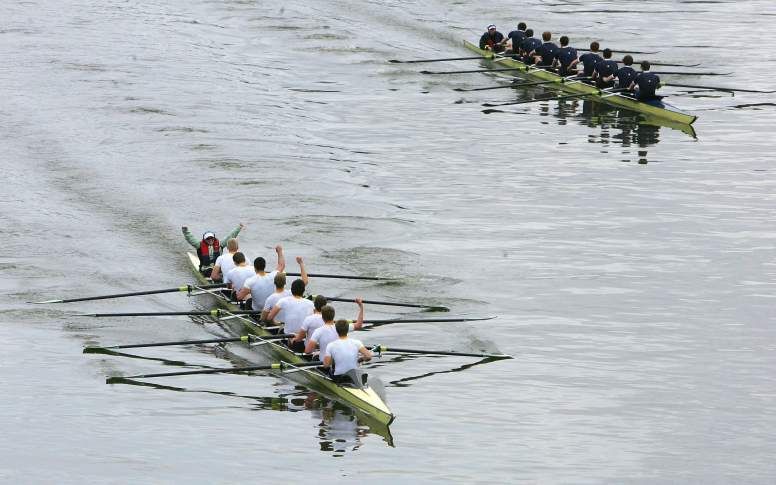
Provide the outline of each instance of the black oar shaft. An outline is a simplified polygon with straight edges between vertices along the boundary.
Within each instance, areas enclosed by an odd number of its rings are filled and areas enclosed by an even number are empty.
[[[225,284],[211,284],[207,285],[188,285],[172,288],[123,293],[86,297],[56,300],[50,300],[34,303],[65,303],[97,300],[118,298],[166,293],[179,292],[190,292],[198,288],[206,289],[223,287]]]
[[[395,278],[377,277],[350,275],[322,274],[309,273],[306,275],[311,278],[318,278],[341,279],[363,280],[372,281],[391,281]],[[286,276],[301,276],[301,273],[286,272]]]
[[[522,71],[526,69],[522,68],[495,68],[493,69],[483,69],[469,70],[447,71],[425,71],[427,70],[420,71],[421,74],[430,75],[445,75],[456,74],[479,73],[495,72],[516,71]]]
[[[119,381],[123,379],[151,378],[160,377],[206,374],[231,373],[248,372],[262,370],[282,370],[286,367],[304,367],[319,366],[323,363],[319,361],[313,361],[296,364],[288,364],[281,362],[266,365],[211,369],[163,373],[145,374],[121,377],[108,378],[108,383]]]
[[[699,85],[682,84],[670,82],[663,85],[667,86],[684,87],[688,88],[701,89],[729,92],[738,92],[761,93],[774,93],[775,91],[750,90],[746,89],[737,89],[724,87],[720,87]]]
[[[462,356],[471,357],[494,358],[507,358],[508,356],[501,354],[470,353],[463,352],[447,351],[425,350],[417,349],[397,348],[380,345],[374,347],[374,351],[381,352],[410,353],[428,355]]]
[[[613,50],[612,48],[611,52],[614,53],[636,54],[647,55],[652,55],[660,53],[660,51],[649,52],[649,51],[622,50]],[[588,52],[592,50],[591,49],[583,48],[576,48],[577,49],[575,50]]]
[[[387,62],[394,63],[420,63],[435,62],[452,61],[463,60],[486,59],[492,59],[494,56],[473,56],[469,57],[442,58],[430,59],[408,60],[398,60],[392,59]]]
[[[492,319],[496,317],[484,317],[482,318],[452,318],[408,319],[370,319],[364,320],[363,324],[377,324],[400,323],[438,323],[457,322],[480,321]]]
[[[406,307],[413,308],[428,308],[441,309],[446,307],[440,307],[427,305],[417,304],[404,303],[392,302],[369,300],[363,300],[362,302],[365,304],[388,306]],[[355,299],[342,298],[332,297],[326,297],[327,301],[331,301],[348,302],[355,303]]]
[[[225,338],[209,339],[189,340],[151,343],[131,344],[102,347],[104,349],[123,349],[136,348],[155,347],[179,345],[190,345],[212,343],[224,343],[241,341],[245,342],[249,341],[249,336],[241,336],[243,337]]]

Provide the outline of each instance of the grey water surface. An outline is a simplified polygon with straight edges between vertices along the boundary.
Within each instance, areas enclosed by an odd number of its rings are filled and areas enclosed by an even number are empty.
[[[465,57],[460,39],[475,40],[491,21],[506,33],[521,19],[537,30],[569,35],[578,47],[595,40],[619,50],[661,51],[646,58],[663,62],[702,63],[701,70],[734,73],[720,77],[664,76],[667,81],[773,90],[776,5],[771,2],[611,1],[581,2],[364,1],[270,2],[237,0],[143,1],[3,1],[0,21],[0,160],[4,175],[0,190],[0,390],[0,483],[291,483],[305,481],[405,483],[773,483],[776,478],[776,328],[776,188],[772,132],[776,118],[774,95],[664,88],[671,104],[699,116],[695,133],[639,124],[637,115],[578,100],[517,105],[504,113],[482,114],[483,102],[508,102],[552,93],[541,88],[461,93],[452,88],[494,86],[507,81],[490,74],[422,75],[419,70],[477,69],[488,65],[478,60],[428,64],[390,64],[387,59]],[[82,354],[83,346],[203,338],[220,332],[215,322],[182,318],[90,319],[74,315],[83,311],[167,311],[210,307],[211,299],[174,294],[60,305],[29,305],[29,301],[171,287],[191,282],[180,225],[224,235],[241,221],[247,225],[239,240],[248,257],[271,256],[275,243],[284,245],[292,271],[296,255],[304,256],[311,271],[399,276],[396,285],[317,279],[309,287],[315,293],[448,305],[451,316],[499,316],[488,322],[386,325],[360,335],[365,342],[407,347],[505,352],[515,359],[479,364],[473,358],[382,357],[368,372],[380,380],[397,419],[391,427],[393,443],[344,408],[272,375],[211,375],[159,379],[144,385],[105,385],[105,376],[239,364],[239,354],[217,346],[162,347],[131,352],[143,358]],[[368,305],[367,317],[440,316]],[[351,317],[356,307],[341,302],[337,314]]]

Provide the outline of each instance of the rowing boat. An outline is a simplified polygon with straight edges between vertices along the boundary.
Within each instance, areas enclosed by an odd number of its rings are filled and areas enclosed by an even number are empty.
[[[620,94],[603,92],[595,87],[580,81],[567,80],[557,74],[541,68],[527,65],[510,57],[497,54],[481,49],[476,45],[464,39],[464,47],[479,54],[497,64],[514,69],[526,77],[538,81],[554,81],[548,86],[555,86],[559,89],[574,94],[589,94],[590,99],[597,100],[616,107],[630,110],[639,113],[644,117],[644,121],[649,124],[659,124],[685,131],[682,126],[689,127],[698,117],[680,111],[670,105],[658,101],[654,104],[640,101]]]
[[[295,353],[283,345],[274,341],[260,338],[272,335],[272,333],[250,318],[237,315],[226,321],[228,330],[236,335],[241,336],[247,333],[256,337],[253,348],[261,351],[268,359],[283,361],[289,370],[284,371],[284,375],[292,374],[299,376],[305,385],[333,399],[341,402],[353,408],[364,415],[370,420],[387,427],[396,417],[382,399],[368,383],[361,389],[337,384],[328,375],[317,369],[298,367],[294,365],[308,362],[299,354]],[[199,282],[203,285],[212,284],[211,280],[200,273],[198,256],[191,252],[187,252],[188,257],[191,267]],[[216,298],[218,305],[228,311],[239,310],[239,306],[231,302],[219,292],[204,290]]]

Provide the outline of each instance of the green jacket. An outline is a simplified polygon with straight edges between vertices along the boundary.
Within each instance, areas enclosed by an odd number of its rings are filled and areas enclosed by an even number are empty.
[[[199,250],[201,242],[201,240],[194,237],[188,229],[182,231],[185,238],[189,244],[195,248],[195,250]],[[229,239],[236,238],[242,228],[238,225],[236,228],[223,239],[218,241],[221,248],[225,248],[226,243]]]

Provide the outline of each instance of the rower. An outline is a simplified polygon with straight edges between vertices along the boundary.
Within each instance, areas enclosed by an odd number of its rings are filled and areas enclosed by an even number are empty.
[[[611,59],[612,55],[611,49],[607,48],[603,52],[603,60],[596,64],[595,71],[593,76],[596,81],[596,86],[600,89],[605,89],[614,87],[614,79],[619,67],[618,67],[617,62]]]
[[[285,289],[286,281],[286,277],[285,273],[280,272],[275,275],[273,282],[276,290],[266,298],[262,311],[261,318],[262,321],[269,321],[268,318],[269,313],[274,307],[279,300],[290,295],[290,291]]]
[[[647,61],[643,61],[641,65],[642,72],[638,73],[631,85],[631,89],[635,89],[636,99],[643,101],[658,100],[662,98],[655,93],[660,86],[660,78],[656,75],[650,72],[651,64]]]
[[[266,260],[262,257],[256,257],[253,264],[255,274],[246,280],[236,296],[239,301],[251,300],[251,309],[255,311],[261,311],[268,296],[272,295],[274,288],[273,282],[275,276],[285,270],[285,260],[282,246],[278,245],[275,249],[277,256],[277,264],[275,270],[269,273],[265,272],[266,264]]]
[[[359,360],[367,361],[372,358],[372,352],[365,347],[361,341],[354,339],[348,338],[349,323],[345,320],[338,320],[334,326],[338,335],[338,339],[328,345],[326,349],[323,361],[323,367],[333,368],[332,377],[335,382],[342,382],[347,380],[346,374],[350,371],[358,369]]]
[[[291,286],[291,296],[284,297],[277,302],[268,315],[268,320],[275,320],[276,317],[283,325],[283,333],[295,334],[301,329],[302,323],[306,317],[312,314],[314,306],[312,301],[304,298],[305,282],[301,279],[295,279]],[[292,350],[300,352],[304,350],[304,343],[292,340],[289,346]]]
[[[602,59],[598,52],[599,48],[599,44],[596,40],[590,44],[590,52],[584,54],[579,57],[579,61],[583,64],[583,70],[581,75],[587,78],[592,78],[596,66]]]
[[[337,340],[338,336],[334,323],[335,311],[331,305],[325,305],[321,311],[321,316],[323,320],[323,325],[314,331],[311,335],[305,346],[305,353],[309,354],[313,352],[318,348],[320,357],[326,354],[327,346],[331,343]],[[356,320],[353,324],[349,324],[348,331],[360,330],[363,326],[364,314],[364,309],[363,300],[359,297],[354,300],[359,307],[359,311]]]
[[[496,26],[493,24],[488,25],[487,30],[481,37],[479,43],[479,48],[485,50],[496,52],[500,52],[505,49],[503,44],[504,38],[503,34],[497,31]]]
[[[578,57],[577,50],[574,48],[569,46],[569,38],[563,35],[560,39],[560,47],[556,55],[555,64],[560,75],[564,77],[572,76],[576,74],[576,68],[578,61]]]
[[[232,257],[235,267],[225,274],[223,283],[224,282],[233,292],[236,296],[237,291],[242,288],[246,280],[255,274],[253,268],[249,266],[243,253],[238,251]]]
[[[305,345],[308,344],[313,333],[325,323],[322,316],[322,308],[327,305],[327,299],[322,295],[316,295],[313,301],[314,310],[313,314],[306,317],[302,323],[302,326],[292,341],[293,343],[305,340]]]
[[[226,248],[226,252],[223,252],[216,260],[211,275],[211,279],[214,281],[218,281],[222,280],[224,275],[225,275],[236,266],[233,261],[233,256],[239,249],[237,238],[232,238],[227,241]]]
[[[525,31],[527,27],[524,22],[517,23],[517,29],[509,32],[504,42],[507,40],[511,40],[511,48],[512,54],[519,55],[519,49],[521,42],[525,39],[526,35]]]
[[[203,234],[201,241],[197,241],[190,232],[187,226],[182,226],[182,231],[184,236],[188,243],[196,249],[200,263],[199,270],[204,276],[209,277],[211,273],[216,260],[221,253],[221,249],[226,241],[237,236],[245,226],[241,223],[230,233],[229,233],[223,241],[219,241],[212,231],[208,231]]]
[[[557,55],[559,49],[557,45],[551,41],[551,32],[546,31],[542,33],[543,44],[536,49],[533,54],[534,61],[537,66],[547,68],[551,67]]]
[[[533,37],[534,33],[532,29],[526,29],[526,38],[522,42],[520,47],[521,51],[521,60],[524,64],[529,65],[533,64],[534,60],[532,56],[535,50],[543,44],[540,40]]]
[[[618,80],[618,88],[620,89],[629,90],[631,85],[637,74],[635,70],[631,67],[633,63],[633,57],[629,55],[624,56],[622,61],[624,66],[619,68],[615,74],[615,76]]]

